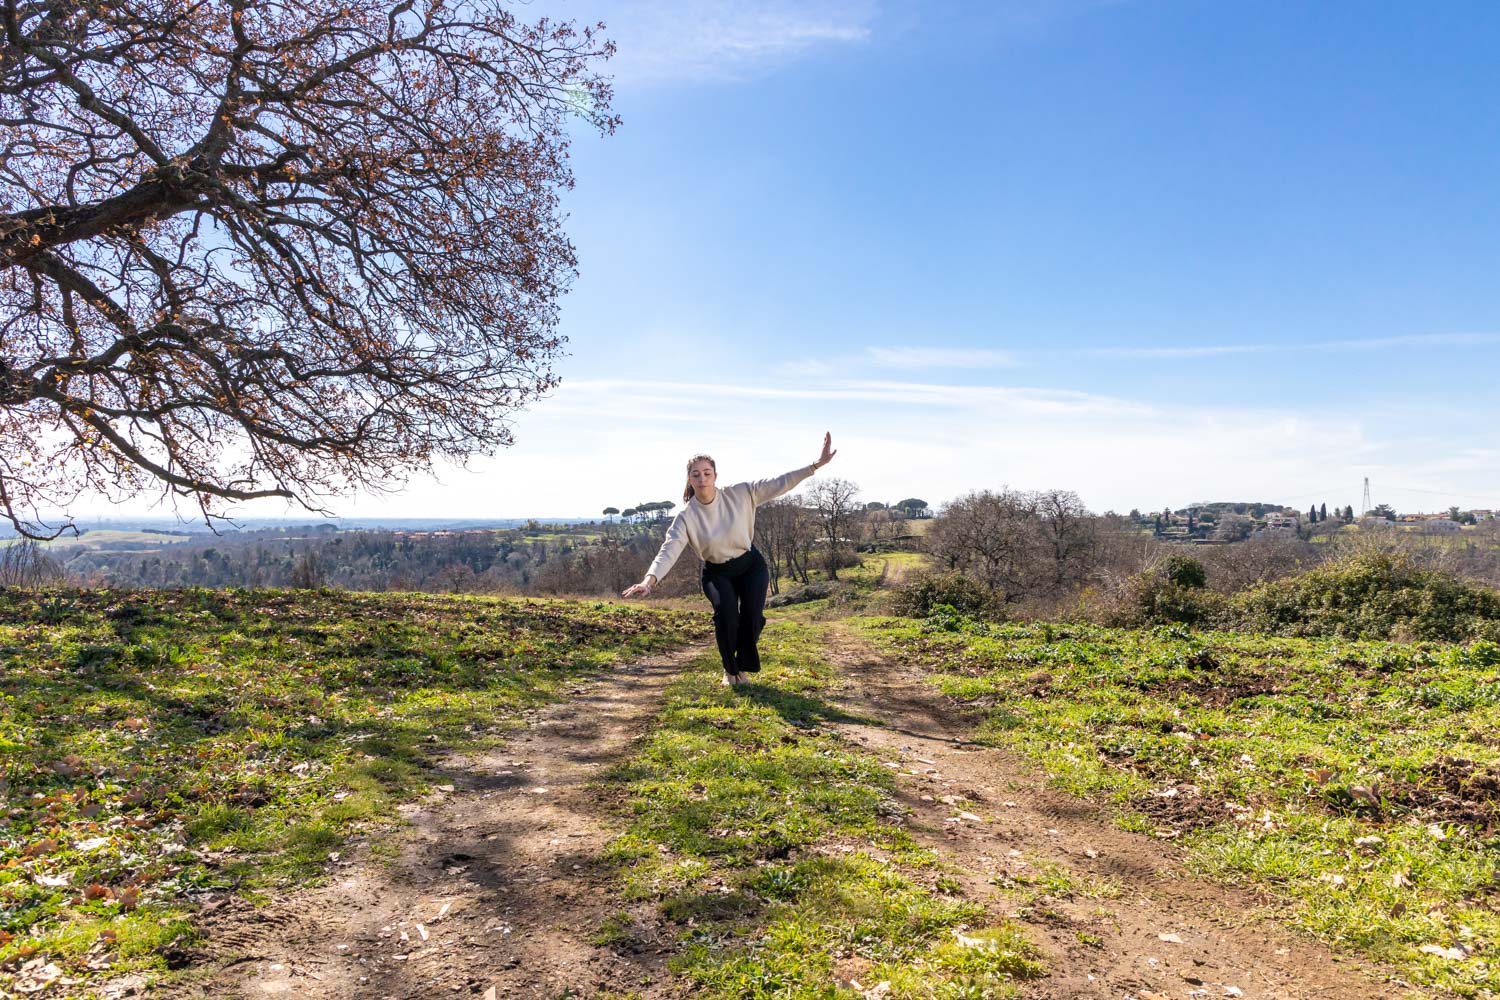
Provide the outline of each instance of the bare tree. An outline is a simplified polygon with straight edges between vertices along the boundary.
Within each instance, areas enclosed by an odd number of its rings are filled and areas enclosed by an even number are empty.
[[[991,588],[1003,602],[1013,602],[1027,595],[1031,590],[1036,557],[1041,541],[1032,499],[1026,494],[1007,490],[998,493],[986,490],[969,493],[945,505],[925,538],[929,552],[949,569],[964,572],[979,579]]]
[[[35,587],[48,582],[62,579],[64,575],[61,565],[44,551],[35,541],[25,539],[0,546],[0,587]]]
[[[612,132],[611,92],[596,67],[613,49],[590,29],[544,20],[524,25],[497,0],[204,0],[200,2],[4,0],[0,21],[0,117],[5,124],[0,170],[0,511],[24,536],[52,536],[42,512],[65,508],[87,489],[123,496],[158,487],[193,499],[210,519],[229,501],[285,496],[313,506],[321,495],[358,486],[386,488],[438,458],[460,458],[510,443],[509,415],[555,385],[557,302],[575,273],[575,253],[561,230],[558,194],[573,183],[566,153],[570,119]]]
[[[836,580],[840,557],[864,510],[858,500],[859,488],[854,482],[839,478],[830,478],[816,483],[808,493],[811,508],[815,511],[826,547],[824,563],[829,580]]]
[[[760,506],[756,511],[755,532],[755,545],[765,557],[770,575],[771,594],[780,593],[780,581],[790,559],[796,520],[801,512],[798,502],[790,497],[784,496]]]
[[[783,496],[762,506],[757,511],[755,543],[766,558],[771,575],[772,593],[779,593],[782,578],[786,577],[807,584],[813,559],[812,551],[820,536],[820,528],[816,513],[807,506],[807,498],[800,496]]]
[[[892,541],[899,535],[902,529],[902,521],[889,509],[884,507],[873,509],[868,508],[863,520],[863,537],[867,543],[875,545]]]
[[[1290,532],[1264,532],[1232,545],[1208,547],[1194,553],[1207,570],[1209,587],[1217,591],[1234,593],[1252,586],[1302,572],[1318,564],[1332,551],[1332,545],[1314,545]]]
[[[1083,581],[1091,572],[1091,559],[1097,544],[1097,518],[1088,512],[1077,494],[1068,490],[1052,489],[1031,494],[1029,505],[1038,517],[1040,533],[1052,561],[1051,588],[1054,594]]]
[[[816,513],[799,500],[799,505],[791,522],[786,551],[788,573],[804,585],[809,583],[814,560],[814,550],[818,542],[820,530]]]

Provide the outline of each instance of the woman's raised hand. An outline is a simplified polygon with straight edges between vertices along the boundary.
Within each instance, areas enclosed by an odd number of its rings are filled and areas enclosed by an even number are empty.
[[[837,453],[832,447],[831,442],[831,432],[826,432],[823,442],[820,457],[814,465],[818,467],[828,464]]]
[[[649,596],[651,593],[657,581],[653,575],[648,574],[637,584],[633,585],[622,592],[622,597],[627,598]]]

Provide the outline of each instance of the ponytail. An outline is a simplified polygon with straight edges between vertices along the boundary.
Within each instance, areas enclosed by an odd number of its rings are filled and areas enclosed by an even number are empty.
[[[701,461],[706,461],[717,471],[716,463],[712,457],[706,454],[697,454],[690,458],[687,463],[687,471],[688,475],[683,496],[684,504],[694,496],[694,491],[691,480],[691,470],[693,465]]]

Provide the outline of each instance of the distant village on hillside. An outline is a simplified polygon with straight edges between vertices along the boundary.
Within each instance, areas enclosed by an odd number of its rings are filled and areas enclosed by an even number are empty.
[[[1132,510],[1128,516],[1137,526],[1163,540],[1205,545],[1226,544],[1265,534],[1287,534],[1307,538],[1351,529],[1404,531],[1433,535],[1454,534],[1496,519],[1496,510],[1481,508],[1462,510],[1453,506],[1442,512],[1400,514],[1384,503],[1358,516],[1351,506],[1329,510],[1325,503],[1302,510],[1273,503],[1248,502],[1192,504],[1180,509],[1165,509],[1159,512]]]

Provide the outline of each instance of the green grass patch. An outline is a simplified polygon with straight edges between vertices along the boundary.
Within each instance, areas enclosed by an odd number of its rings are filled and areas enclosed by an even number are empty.
[[[866,619],[853,627],[880,647],[926,669],[946,694],[985,713],[980,738],[1019,751],[1039,763],[1059,787],[1117,805],[1124,826],[1181,840],[1199,871],[1268,887],[1293,902],[1294,922],[1330,942],[1394,964],[1421,982],[1469,996],[1500,988],[1500,918],[1494,904],[1500,866],[1500,648],[1483,640],[1469,644],[1362,642],[1226,633],[1194,633],[1180,627],[1128,630],[1044,623],[993,625],[955,614],[923,619]]]
[[[894,798],[894,777],[876,758],[853,749],[826,724],[843,716],[819,697],[833,670],[819,658],[819,630],[812,623],[781,620],[761,640],[765,669],[759,683],[735,690],[717,686],[718,665],[706,657],[670,686],[658,724],[636,757],[607,778],[628,790],[628,830],[609,848],[628,898],[655,901],[664,917],[679,925],[683,945],[672,966],[704,998],[828,998],[858,996],[846,984],[855,973],[866,988],[888,980],[893,998],[985,998],[1011,995],[1016,981],[1042,974],[1035,950],[1015,925],[993,919],[983,905],[961,896],[956,882],[942,874],[932,853],[921,847],[898,822],[906,810]]]
[[[115,971],[162,965],[162,951],[191,937],[186,916],[203,893],[232,890],[250,894],[316,879],[352,834],[393,816],[395,803],[428,788],[437,755],[499,740],[519,710],[552,699],[584,671],[704,635],[705,616],[594,603],[318,592],[180,591],[174,592],[0,591],[0,978],[21,960],[43,954],[71,975],[86,974],[85,958],[102,943]]]

